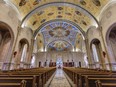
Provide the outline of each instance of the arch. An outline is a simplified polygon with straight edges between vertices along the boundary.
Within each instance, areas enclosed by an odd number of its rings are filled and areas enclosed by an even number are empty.
[[[29,43],[27,39],[23,38],[18,42],[21,43],[23,46],[23,44],[27,44],[29,48]]]
[[[21,20],[20,16],[21,18],[21,16],[19,11],[16,5],[10,2],[12,1],[9,0],[4,0],[6,3],[7,4],[15,10],[17,14],[18,19]]]
[[[98,29],[94,26],[90,26],[92,27],[89,27],[86,33],[86,34],[85,38],[87,38],[89,34],[89,32],[93,29]]]
[[[7,70],[8,70],[8,69],[10,65],[10,61],[11,63],[10,59],[11,61],[12,50],[14,39],[14,34],[11,28],[8,24],[5,23],[0,21],[0,58],[1,56],[0,61],[1,65],[0,63],[0,69]]]
[[[19,41],[18,49],[17,62],[16,60],[17,64],[16,68],[26,68],[25,64],[26,64],[28,60],[29,50],[29,43],[27,39],[23,38]]]
[[[23,19],[21,25],[23,27],[28,19],[35,13],[40,10],[49,6],[55,5],[56,7],[58,5],[59,6],[63,5],[68,6],[70,6],[74,8],[78,8],[79,10],[84,12],[84,14],[88,15],[88,16],[92,18],[90,19],[93,19],[96,23],[98,27],[99,23],[95,17],[88,11],[82,7],[78,5],[72,3],[66,2],[52,2],[50,3],[49,3],[39,6],[35,8],[26,15]],[[64,3],[65,3],[65,4],[64,5]]]
[[[104,14],[107,10],[107,9],[116,4],[116,1],[114,0],[110,0],[109,3],[108,2],[106,6],[104,6],[104,7],[101,11],[100,15],[99,16],[99,21],[101,21],[104,16]]]
[[[85,40],[85,33],[80,26],[79,26],[73,22],[65,19],[66,20],[62,19],[64,20],[58,19],[54,20],[51,20],[46,22],[40,26],[38,27],[34,33],[34,37],[35,39],[38,33],[41,29],[43,27],[48,24],[52,22],[58,22],[59,21],[60,22],[61,21],[69,23],[72,25],[73,25],[79,29],[79,31],[82,35]]]
[[[115,23],[111,25],[108,30],[106,34],[106,44],[108,48],[108,52],[110,57],[110,60],[114,61],[115,63],[116,59],[116,53],[115,55],[116,49],[115,51],[116,47],[116,23]]]
[[[60,21],[66,22],[74,26],[78,29],[79,33],[81,33],[81,34],[84,40],[85,38],[85,33],[82,29],[81,27],[74,23],[68,20],[64,20],[59,19],[55,20],[51,20],[47,22],[46,22],[40,26],[39,25],[38,29],[35,30],[37,31],[35,31],[33,36],[35,40],[38,34],[44,26],[45,26],[50,23],[55,22],[62,22]],[[45,39],[44,41],[43,39],[43,44],[44,42],[45,43]],[[44,45],[45,49],[46,48],[45,44]],[[68,42],[68,43],[72,44],[69,42]],[[44,38],[44,36],[42,37]],[[43,34],[42,33],[42,35],[43,35]],[[48,42],[48,44],[49,44],[49,43]]]
[[[90,44],[91,58],[93,59],[91,59],[94,65],[94,68],[103,68],[104,70],[103,62],[104,64],[103,55],[103,51],[101,45],[101,43],[99,39],[96,38],[92,40]]]

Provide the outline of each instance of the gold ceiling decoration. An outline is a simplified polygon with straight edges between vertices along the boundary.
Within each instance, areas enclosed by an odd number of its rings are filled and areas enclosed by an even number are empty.
[[[36,32],[39,27],[39,29],[43,28],[41,26],[52,21],[60,20],[65,21],[69,21],[75,24],[82,30],[81,33],[86,32],[90,28],[88,27],[94,26],[98,27],[98,18],[100,13],[103,8],[110,0],[7,0],[9,1],[15,5],[18,9],[20,13],[21,17],[20,17],[22,21],[22,25],[30,27],[32,30]],[[53,45],[50,45],[54,47],[50,47],[53,51],[54,49],[61,50],[67,50],[67,47],[71,48],[70,47],[70,45],[66,45],[66,42],[60,41],[62,42],[57,41],[54,43],[51,44]],[[40,31],[37,37],[38,41],[38,45],[41,47],[40,49],[44,48],[45,42],[44,43],[45,38],[42,34]],[[81,47],[80,46],[80,42],[82,38],[82,36],[80,40],[80,35],[77,35],[76,40],[77,38],[75,46],[77,48]],[[65,31],[64,35],[67,34],[71,34],[67,31],[67,33]],[[50,34],[52,35],[53,33],[55,36],[55,32],[51,32]],[[60,30],[56,29],[58,33]]]
[[[56,19],[66,19],[76,23],[86,32],[89,27],[93,21],[90,20],[90,18],[76,9],[68,5],[69,6],[50,6],[45,8],[31,16],[27,22],[26,25],[30,27],[34,30],[35,30],[41,25],[45,22],[48,21]],[[10,0],[12,3],[16,5],[19,10],[21,14],[21,17],[22,19],[29,13],[34,9],[40,6],[46,5],[50,3],[61,2],[73,4],[77,5],[83,8],[89,12],[93,15],[94,15],[95,18],[97,18],[102,8],[106,5],[109,0]]]
[[[84,31],[86,31],[92,23],[93,22],[95,21],[93,20],[89,20],[92,18],[90,17],[89,17],[84,14],[83,14],[79,11],[75,9],[73,9],[70,7],[66,6],[60,7],[61,8],[63,9],[61,10],[56,10],[59,9],[60,8],[58,7],[56,6],[52,6],[50,7],[49,7],[44,10],[42,10],[38,12],[35,13],[37,14],[35,14],[29,18],[26,24],[27,27],[28,25],[31,29],[35,30],[39,28],[38,27],[45,23],[45,22],[56,19],[60,19],[69,20],[75,23],[80,26],[83,30]]]
[[[37,7],[48,3],[59,2],[64,2],[65,3],[66,2],[76,4],[84,8],[92,13],[92,14],[97,16],[99,13],[99,12],[102,8],[109,0],[9,0],[16,5],[20,11],[21,13],[22,11],[22,16],[24,17],[25,16],[32,10]]]

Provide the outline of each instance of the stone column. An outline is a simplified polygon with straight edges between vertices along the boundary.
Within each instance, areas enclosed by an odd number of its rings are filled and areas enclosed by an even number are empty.
[[[91,54],[90,50],[89,46],[90,47],[89,45],[87,35],[85,39],[86,50],[88,59],[88,62],[89,66],[88,64],[89,68],[93,68],[92,59],[91,60],[91,56],[90,52]]]

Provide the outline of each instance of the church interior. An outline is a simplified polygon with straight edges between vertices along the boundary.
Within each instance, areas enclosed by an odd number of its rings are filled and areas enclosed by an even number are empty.
[[[115,55],[116,49],[116,0],[0,0],[0,87],[116,87],[116,53]]]

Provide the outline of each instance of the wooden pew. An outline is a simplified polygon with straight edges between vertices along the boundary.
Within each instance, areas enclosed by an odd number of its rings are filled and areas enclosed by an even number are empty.
[[[36,75],[0,75],[0,79],[4,79],[4,78],[8,80],[9,79],[10,80],[11,79],[17,78],[17,80],[21,80],[21,79],[24,79],[27,80],[27,84],[29,82],[29,84],[31,84],[32,87],[35,87],[36,85],[41,84],[39,83],[39,78],[41,77],[38,75],[37,77]],[[9,78],[7,79],[7,78]],[[13,80],[12,80],[13,81]],[[16,81],[16,80],[15,81]],[[0,81],[1,82],[1,81]],[[5,81],[6,82],[6,81]],[[31,81],[31,82],[30,82]]]
[[[12,84],[12,81],[15,81],[15,83],[22,79],[26,80],[28,84],[31,84],[26,86],[27,87],[43,87],[44,85],[54,72],[55,72],[56,68],[52,67],[54,68],[39,68],[31,69],[27,69],[21,70],[23,69],[19,70],[15,70],[7,71],[3,71],[3,73],[0,73],[0,79],[2,80],[3,79],[7,79],[4,81],[8,80],[9,81],[10,80]],[[16,81],[15,79],[16,77]]]
[[[96,87],[96,85],[95,81],[98,80],[102,81],[103,82],[107,82],[114,81],[115,83],[116,79],[116,75],[113,71],[113,74],[111,71],[105,70],[100,70],[94,69],[96,70],[92,69],[79,68],[75,68],[65,67],[63,69],[64,71],[70,78],[74,83],[74,85],[75,83],[77,87]]]
[[[103,82],[99,80],[97,80],[96,83],[96,87],[116,87],[116,82],[111,82],[109,83]]]
[[[111,79],[115,79],[116,77],[116,75],[99,75],[95,74],[97,75],[81,75],[79,79],[80,79],[79,82],[80,86],[83,87],[85,84],[85,87],[91,87],[95,86],[95,80],[99,78],[99,79],[104,80],[105,78],[109,79],[107,78]],[[94,86],[89,86],[92,85]],[[92,79],[93,78],[95,79]],[[106,80],[105,79],[105,81],[106,81]]]
[[[100,82],[108,83],[113,82],[111,83],[116,83],[116,78],[109,78],[111,77],[107,78],[109,77],[99,78],[87,78],[86,76],[85,81],[85,85],[83,82],[84,85],[81,87],[96,87],[96,84],[95,84],[97,80],[102,81]]]
[[[36,77],[0,77],[0,83],[7,83],[5,82],[10,83],[19,83],[23,80],[25,80],[27,84],[26,87],[36,87]]]
[[[10,83],[4,82],[6,83],[0,83],[0,87],[26,87],[26,82],[27,81],[23,80],[19,83]]]

